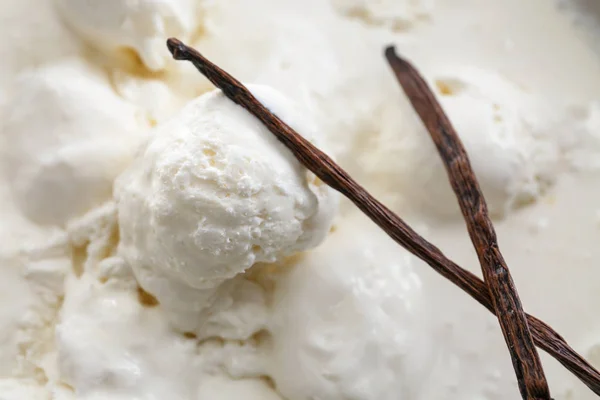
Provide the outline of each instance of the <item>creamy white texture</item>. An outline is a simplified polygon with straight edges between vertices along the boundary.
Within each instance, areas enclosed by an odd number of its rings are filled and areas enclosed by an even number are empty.
[[[115,190],[119,219],[121,253],[131,265],[141,285],[168,307],[199,312],[230,290],[228,281],[258,262],[275,262],[293,253],[306,250],[318,245],[329,231],[337,207],[337,197],[334,191],[320,182],[294,158],[258,120],[241,107],[232,102],[220,91],[212,91],[191,102],[178,114],[156,129],[149,141],[129,167],[116,181]],[[302,120],[294,105],[277,92],[265,87],[250,86],[258,97],[282,118],[305,134],[309,140],[317,140],[309,122]],[[188,317],[185,326],[198,322]],[[192,325],[181,329],[196,330]]]
[[[11,98],[8,88],[13,82],[15,76],[26,69],[58,61],[66,57],[80,55],[83,51],[80,41],[62,23],[55,12],[52,2],[36,0],[7,0],[2,2],[2,12],[0,12],[0,25],[5,38],[0,44],[0,57],[3,61],[0,65],[0,120],[5,121],[5,109]],[[0,182],[0,210],[2,222],[0,226],[0,248],[2,252],[35,242],[45,242],[48,236],[53,234],[54,229],[43,230],[23,218],[10,193],[9,183],[2,178]],[[3,142],[5,133],[3,129],[0,138],[0,151],[6,148]],[[0,175],[4,175],[3,166],[0,166]]]
[[[226,382],[232,382],[231,395],[246,390],[248,396],[277,396],[262,377],[266,371],[259,348],[259,337],[244,341],[265,327],[267,316],[265,303],[256,300],[264,297],[264,289],[252,281],[242,277],[234,281],[235,293],[219,297],[220,309],[213,307],[209,318],[204,322],[203,337],[177,331],[173,327],[174,310],[161,305],[140,289],[129,264],[117,253],[118,235],[115,203],[109,202],[68,224],[67,233],[71,247],[73,272],[65,279],[64,302],[60,308],[60,316],[54,323],[48,347],[53,358],[45,364],[33,357],[32,366],[41,365],[49,381],[46,386],[61,399],[94,399],[103,398],[128,399],[135,396],[144,399],[173,396],[180,399],[199,398],[201,394],[212,393]]]
[[[361,166],[356,162],[365,143],[365,137],[378,131],[381,127],[380,116],[387,102],[397,94],[396,88],[390,84],[391,75],[381,57],[380,39],[351,19],[341,17],[327,1],[302,2],[258,0],[252,2],[233,0],[228,3],[210,2],[206,6],[205,34],[192,43],[212,60],[242,81],[268,85],[290,97],[315,120],[319,129],[328,141],[328,148],[341,164],[355,174],[361,171]],[[173,87],[190,86],[198,88],[212,88],[210,84],[191,66],[181,62]],[[258,9],[269,9],[270,18],[247,18]],[[243,32],[234,39],[230,39],[231,32]]]
[[[548,128],[562,119],[547,112],[553,104],[540,97],[529,94],[496,73],[472,67],[445,67],[441,72],[433,73],[430,83],[467,150],[473,168],[478,178],[492,215],[501,216],[511,209],[537,200],[554,180],[563,163],[561,136],[564,130]],[[365,139],[374,151],[361,154],[365,173],[372,185],[384,192],[396,193],[402,206],[416,209],[428,217],[441,218],[459,218],[460,212],[449,183],[445,169],[425,128],[413,113],[410,105],[404,102],[393,110],[388,108],[382,118],[382,128],[378,135]],[[564,112],[557,103],[557,114]],[[571,127],[574,119],[568,118],[568,123]],[[590,136],[582,131],[581,135]]]
[[[582,79],[573,79],[571,73],[576,76],[590,76],[600,73],[597,62],[561,21],[549,5],[529,4],[527,10],[540,15],[532,24],[525,21],[511,30],[511,7],[522,7],[517,1],[498,9],[484,8],[475,1],[465,1],[461,8],[443,2],[430,8],[436,12],[415,27],[404,27],[402,34],[384,29],[360,12],[351,18],[340,18],[340,8],[352,8],[351,2],[333,2],[334,7],[316,1],[310,8],[302,4],[276,3],[260,0],[274,14],[286,17],[263,19],[245,18],[254,6],[242,1],[233,1],[227,5],[213,4],[207,9],[206,34],[194,43],[206,55],[240,79],[268,84],[290,96],[313,114],[327,136],[331,150],[341,165],[395,209],[424,208],[423,213],[459,217],[445,175],[424,131],[404,99],[381,55],[384,44],[395,43],[399,51],[413,59],[433,84],[436,80],[461,82],[465,89],[460,96],[441,97],[455,124],[466,130],[462,135],[471,151],[484,150],[486,156],[472,155],[475,167],[481,178],[495,213],[500,215],[512,205],[530,201],[546,188],[561,161],[556,145],[564,135],[562,131],[548,139],[548,129],[563,113],[564,104],[574,98],[587,100],[591,92]],[[564,58],[581,60],[576,73],[569,65],[557,64],[554,55],[559,47]],[[190,67],[184,76],[187,83],[199,79],[197,71]],[[538,35],[548,23],[555,27],[547,40]],[[386,6],[380,2],[362,2],[360,6],[371,10]],[[233,41],[224,39],[231,30],[246,33]],[[465,107],[478,107],[474,122]],[[427,181],[427,190],[423,191],[416,176]],[[397,8],[409,7],[414,2],[396,2]],[[316,21],[310,29],[305,29],[302,20]],[[536,46],[545,48],[532,58],[530,54]],[[486,163],[486,157],[492,152],[495,163]],[[460,27],[445,24],[450,21],[462,21]],[[440,194],[446,201],[431,203]],[[538,64],[553,66],[539,71]],[[240,12],[228,12],[229,6]],[[293,13],[297,18],[285,18]],[[439,43],[434,50],[431,43]],[[311,54],[298,58],[297,54]]]
[[[3,276],[0,296],[3,304],[11,305],[3,308],[0,317],[3,322],[0,331],[2,342],[0,353],[0,394],[2,398],[12,399],[23,398],[44,398],[46,391],[41,388],[47,381],[55,362],[55,355],[53,341],[54,329],[59,317],[59,312],[64,294],[63,281],[71,269],[71,259],[66,235],[60,234],[47,237],[43,247],[23,247],[20,253],[4,253],[0,260],[0,270]]]
[[[557,0],[558,7],[570,16],[579,33],[585,38],[590,46],[598,53],[600,53],[600,47],[596,39],[598,34],[600,31],[600,4],[593,0]]]
[[[154,126],[165,121],[176,113],[179,109],[185,105],[185,97],[178,95],[165,80],[158,77],[151,77],[134,75],[120,69],[110,71],[110,77],[111,83],[118,95],[128,102],[135,104],[143,111],[144,115],[150,124]]]
[[[94,277],[86,274],[80,280],[67,283],[68,296],[62,311],[63,316],[56,330],[60,374],[65,383],[76,389],[77,398],[108,398],[123,399],[139,396],[143,398],[172,396],[176,398],[188,398],[192,396],[189,385],[181,385],[184,381],[192,379],[193,370],[188,367],[192,364],[194,342],[181,337],[177,340],[165,340],[164,337],[170,335],[169,328],[156,309],[143,310],[136,298],[129,291],[111,290],[110,286],[100,285]],[[148,375],[163,377],[149,385]]]
[[[421,279],[415,271],[412,257],[373,225],[363,220],[345,220],[322,246],[307,255],[285,273],[278,283],[273,301],[274,309],[269,329],[273,334],[273,345],[269,372],[286,398],[303,399],[336,399],[340,398],[369,399],[423,398],[430,372],[440,352],[434,332],[429,324],[433,316],[424,296]]]
[[[40,65],[49,62],[54,62],[68,56],[81,54],[83,50],[80,42],[61,21],[54,9],[53,1],[27,0],[4,0],[2,4],[2,11],[0,15],[0,22],[5,38],[0,45],[0,57],[3,61],[0,66],[0,85],[4,86],[11,81],[15,74],[19,73],[22,69]],[[0,91],[0,100],[4,95],[3,91]]]
[[[496,320],[491,314],[393,243],[346,200],[332,233],[318,248],[287,257],[282,255],[315,246],[328,231],[332,209],[319,203],[319,193],[330,190],[308,175],[260,124],[216,92],[207,95],[211,111],[193,99],[214,88],[190,64],[170,62],[164,43],[165,35],[179,35],[242,81],[268,85],[294,100],[297,109],[254,89],[258,97],[305,135],[311,136],[366,186],[462,266],[478,274],[479,267],[435,149],[384,62],[382,48],[392,43],[417,66],[431,83],[463,139],[495,217],[500,243],[528,311],[550,323],[596,366],[600,367],[599,282],[594,262],[599,256],[600,63],[548,0],[365,1],[361,0],[147,1],[7,0],[1,5],[0,28],[9,34],[0,45],[0,250],[0,299],[11,306],[0,308],[0,399],[132,399],[305,399],[310,398],[501,399],[518,397],[514,373]],[[235,220],[252,228],[255,204],[262,204],[277,223],[270,242],[254,255],[252,240],[212,241],[209,253],[194,244],[194,235],[231,232]],[[554,398],[592,399],[594,394],[545,354],[543,360]],[[263,197],[244,197],[245,181],[228,173],[257,164],[252,181],[268,185]],[[190,137],[181,121],[204,121],[211,129]],[[113,179],[127,168],[116,186],[131,197],[111,199]],[[133,50],[142,62],[116,56],[125,49]],[[186,275],[177,274],[177,256],[187,261]],[[163,163],[145,163],[143,156],[153,145],[152,156]],[[136,258],[153,267],[142,277]],[[211,229],[196,233],[201,214]],[[131,245],[130,232],[148,240]],[[140,142],[150,142],[131,164]],[[199,191],[197,175],[211,184]],[[289,187],[289,197],[271,193]],[[298,220],[320,222],[307,227]]]
[[[131,160],[137,144],[141,141],[144,122],[138,109],[115,95],[102,71],[82,60],[68,59],[61,62],[23,72],[17,76],[12,86],[8,88],[11,101],[4,109],[6,116],[0,124],[3,132],[2,141],[2,159],[17,205],[30,220],[41,225],[49,224],[64,225],[69,219],[79,215],[102,203],[111,197],[113,180]]]
[[[196,24],[196,3],[192,0],[138,0],[134,1],[112,0],[93,1],[79,0],[54,0],[65,21],[91,43],[105,51],[112,52],[119,50],[132,49],[139,55],[146,67],[153,71],[163,69],[168,58],[164,51],[164,38],[171,36],[180,36],[187,39],[191,34]]]
[[[80,279],[70,279],[67,283],[68,295],[63,308],[61,321],[56,328],[56,341],[58,349],[58,367],[61,380],[74,389],[74,399],[130,399],[134,397],[145,399],[167,398],[186,399],[201,399],[200,393],[214,393],[215,387],[231,380],[224,371],[235,371],[226,363],[247,365],[256,364],[251,348],[245,348],[239,344],[207,341],[201,348],[194,339],[187,338],[173,331],[163,309],[143,307],[137,299],[135,290],[129,290],[115,281],[100,284],[94,276],[86,273]],[[258,377],[249,377],[239,383],[239,389],[234,382],[230,389],[232,396],[246,390],[249,397],[271,393],[272,398],[278,398]]]
[[[204,385],[203,384],[197,395],[199,399],[222,398],[229,399],[242,398],[250,400],[280,400],[281,398],[263,381],[254,379],[252,380],[237,380],[233,381],[219,376],[214,377],[210,377]]]
[[[420,21],[427,21],[431,16],[435,6],[435,0],[378,0],[374,1],[364,0],[330,0],[334,7],[343,15],[350,17],[362,18],[366,23],[377,26],[382,26],[397,31],[401,31],[409,28]]]

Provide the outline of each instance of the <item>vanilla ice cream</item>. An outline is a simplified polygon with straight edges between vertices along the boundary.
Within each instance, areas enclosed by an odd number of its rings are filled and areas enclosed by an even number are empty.
[[[397,31],[407,30],[420,21],[426,21],[430,18],[435,5],[435,0],[379,0],[375,1],[363,0],[330,0],[336,9],[343,15],[360,19],[365,23],[376,26],[382,26]]]
[[[115,193],[118,207],[122,254],[131,265],[142,286],[157,297],[159,301],[189,307],[201,301],[201,308],[211,303],[205,299],[224,283],[259,262],[274,262],[294,253],[306,250],[319,244],[330,229],[336,206],[336,193],[323,184],[304,168],[272,135],[258,120],[219,91],[212,91],[191,102],[177,115],[156,129],[149,142],[129,168],[117,179]],[[310,139],[319,142],[313,126],[280,94],[266,87],[252,86],[252,91],[282,117]],[[186,287],[205,290],[194,300],[188,295],[179,302],[175,293],[186,292]]]
[[[464,143],[492,213],[501,246],[526,310],[549,323],[595,366],[600,368],[600,321],[597,316],[600,292],[596,260],[600,258],[600,63],[585,39],[598,37],[593,28],[585,35],[573,28],[573,17],[546,0],[400,0],[227,0],[106,0],[5,0],[0,7],[0,29],[7,34],[0,48],[0,300],[0,400],[65,400],[138,399],[142,400],[323,399],[500,400],[519,396],[514,372],[496,317],[392,241],[348,201],[338,203],[336,194],[302,166],[255,117],[229,100],[188,63],[172,62],[164,40],[172,35],[192,45],[248,86],[258,99],[310,141],[333,156],[353,177],[463,267],[479,275],[480,268],[437,151],[384,60],[383,49],[390,44],[416,65],[435,92]],[[592,399],[594,393],[543,352],[542,361],[554,399]],[[586,26],[599,25],[600,16],[588,9]]]
[[[51,224],[64,225],[69,219],[79,215],[102,203],[111,197],[113,180],[130,161],[145,131],[143,127],[146,123],[136,106],[126,103],[111,90],[106,77],[101,70],[82,60],[68,59],[57,63],[25,71],[17,76],[14,83],[8,90],[11,100],[5,108],[5,117],[0,124],[4,134],[1,139],[4,169],[9,179],[18,206],[29,219],[39,224]]]
[[[2,11],[0,15],[0,25],[6,38],[0,45],[0,57],[3,61],[0,66],[0,85],[9,84],[15,75],[25,69],[48,62],[58,61],[62,58],[75,55],[79,56],[84,50],[80,40],[62,23],[52,1],[28,0],[4,0],[2,4]],[[3,90],[0,95],[0,101],[4,95]]]
[[[23,247],[20,253],[12,254],[4,253],[0,259],[0,269],[3,275],[1,293],[1,299],[4,304],[10,304],[10,307],[3,307],[0,317],[3,321],[0,333],[2,340],[0,355],[0,397],[12,400],[23,398],[41,399],[47,396],[47,391],[42,387],[47,381],[55,362],[54,331],[64,296],[64,280],[71,270],[71,261],[67,238],[64,233],[46,237],[46,242],[43,246]]]
[[[151,70],[159,70],[164,68],[167,57],[164,52],[164,38],[170,36],[179,36],[187,38],[191,35],[195,25],[196,5],[193,0],[143,0],[139,1],[107,0],[92,2],[84,0],[55,0],[60,13],[69,25],[89,41],[103,50],[114,53],[119,50],[130,49],[134,50],[142,60],[145,66]]]
[[[460,67],[433,74],[430,85],[437,95],[466,148],[492,214],[503,215],[510,209],[535,201],[551,184],[563,161],[557,131],[549,130],[548,118],[543,121],[536,120],[542,110],[550,106],[543,100],[526,93],[513,83],[492,72],[470,67]],[[425,128],[412,112],[410,105],[405,101],[401,104],[394,103],[395,109],[388,109],[382,119],[384,127],[378,135],[368,139],[374,151],[363,153],[366,178],[384,192],[393,192],[392,187],[400,188],[396,193],[406,204],[415,208],[425,215],[441,218],[459,218],[460,211],[447,177],[446,171]],[[406,110],[402,117],[398,116],[397,108]]]
[[[359,236],[354,228],[348,229],[342,224],[323,246],[299,260],[296,266],[285,273],[274,295],[274,311],[270,327],[273,337],[273,352],[269,371],[284,397],[299,399],[325,398],[382,399],[415,398],[424,390],[439,351],[430,322],[433,318],[432,310],[425,300],[420,277],[414,271],[413,261],[410,255],[363,218],[351,220],[353,225],[363,226]]]

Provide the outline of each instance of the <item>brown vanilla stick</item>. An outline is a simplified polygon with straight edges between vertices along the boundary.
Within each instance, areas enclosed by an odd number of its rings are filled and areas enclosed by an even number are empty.
[[[168,48],[175,59],[189,61],[231,100],[246,109],[263,123],[298,159],[304,166],[310,170],[324,182],[347,197],[384,230],[393,239],[468,294],[493,313],[495,312],[487,287],[483,281],[468,271],[463,269],[449,259],[436,247],[420,236],[400,218],[375,199],[324,153],[310,143],[272,113],[253,96],[246,87],[230,75],[209,61],[196,50],[185,45],[177,39],[172,38],[167,41]],[[527,317],[536,345],[549,353],[597,394],[600,395],[600,374],[586,360],[573,350],[561,336],[541,320],[528,315]]]
[[[450,182],[458,201],[472,241],[479,259],[486,284],[508,348],[523,399],[550,399],[550,393],[539,355],[535,346],[519,296],[508,267],[500,251],[494,227],[490,219],[486,202],[472,168],[466,151],[456,131],[426,82],[415,68],[406,60],[397,55],[393,46],[386,48],[385,55],[397,79],[429,133],[445,166]]]

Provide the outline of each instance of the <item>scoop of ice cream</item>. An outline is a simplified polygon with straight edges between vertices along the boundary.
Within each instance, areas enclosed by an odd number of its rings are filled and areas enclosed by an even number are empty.
[[[309,253],[282,278],[278,282],[273,302],[274,308],[270,330],[273,336],[273,350],[269,372],[283,397],[297,399],[383,399],[418,398],[419,389],[424,388],[437,351],[432,331],[428,326],[431,315],[424,303],[421,280],[414,269],[410,255],[396,244],[367,219],[343,223],[318,249]]]
[[[552,181],[559,157],[556,140],[550,135],[546,135],[536,119],[543,108],[517,86],[495,73],[473,68],[462,68],[457,70],[433,75],[432,85],[469,155],[470,160],[492,213],[500,215],[512,207],[535,200]],[[375,151],[365,155],[368,173],[389,189],[395,186],[402,196],[428,213],[444,216],[459,215],[459,209],[450,186],[447,175],[431,139],[409,104],[404,104],[404,112],[389,110],[388,121],[382,124],[382,130],[375,140]]]
[[[158,70],[163,68],[169,55],[164,46],[164,42],[167,37],[174,36],[186,39],[195,28],[196,12],[193,0],[145,0],[137,1],[115,0],[92,1],[80,0],[56,0],[58,8],[64,19],[71,26],[83,37],[102,49],[111,52],[121,49],[128,48],[133,49],[138,53],[146,67],[152,70]]]
[[[12,100],[5,108],[5,117],[1,123],[3,146],[1,146],[7,174],[17,203],[28,218],[39,224],[61,224],[110,198],[113,181],[131,159],[138,143],[141,139],[140,127],[145,127],[136,108],[119,98],[112,90],[102,71],[83,61],[72,59],[24,72],[17,77],[13,90],[10,94]]]
[[[213,91],[194,100],[177,115],[157,128],[154,135],[135,161],[117,180],[115,186],[121,240],[120,251],[131,265],[141,285],[162,302],[177,303],[178,294],[197,298],[195,306],[204,308],[218,295],[212,291],[257,262],[274,262],[284,256],[316,246],[323,240],[330,228],[337,204],[337,196],[304,168],[282,144],[252,115],[226,98],[220,91]],[[253,93],[292,126],[311,140],[315,140],[314,129],[286,98],[266,87],[251,86]],[[192,293],[197,289],[205,290],[203,295]]]

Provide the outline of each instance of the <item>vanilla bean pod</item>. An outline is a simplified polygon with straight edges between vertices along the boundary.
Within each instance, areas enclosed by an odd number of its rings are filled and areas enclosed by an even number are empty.
[[[446,168],[447,174],[465,220],[470,237],[478,256],[485,281],[510,354],[521,394],[524,399],[550,399],[550,393],[539,355],[535,346],[519,296],[508,267],[500,251],[495,230],[489,216],[487,205],[463,144],[447,116],[424,79],[410,63],[396,54],[394,47],[388,47],[384,53],[398,81],[430,135]]]

